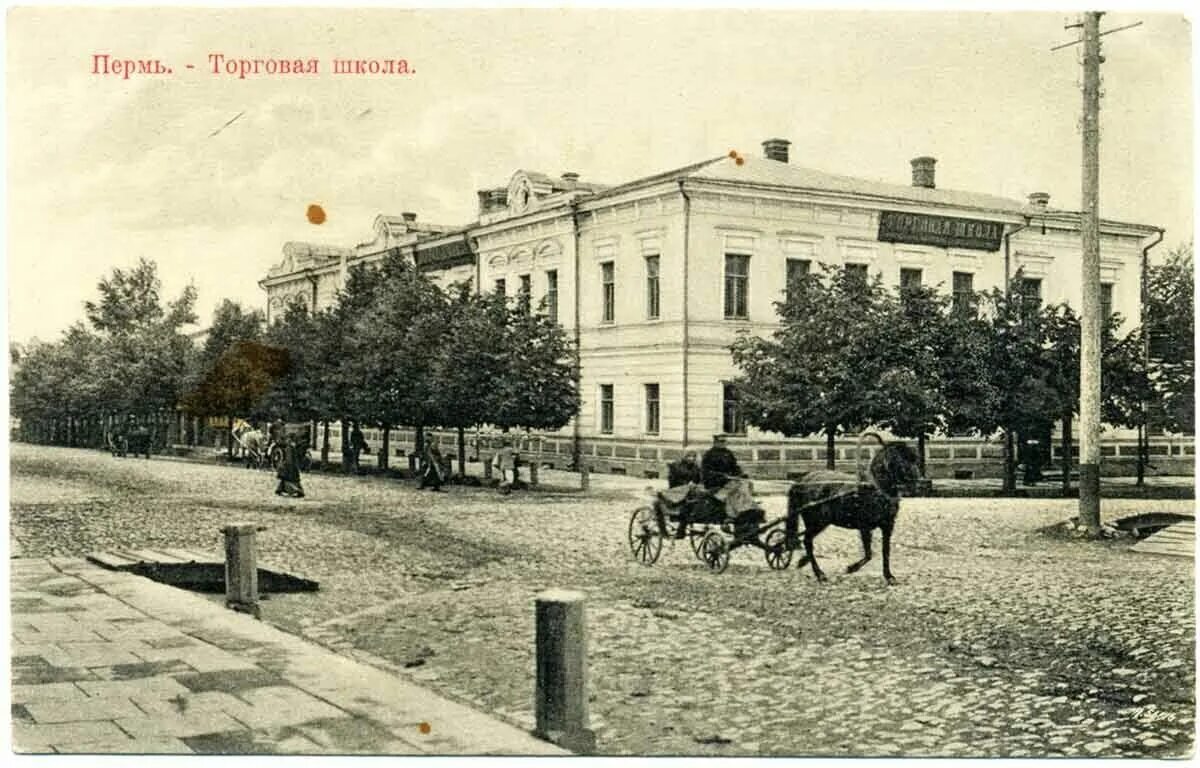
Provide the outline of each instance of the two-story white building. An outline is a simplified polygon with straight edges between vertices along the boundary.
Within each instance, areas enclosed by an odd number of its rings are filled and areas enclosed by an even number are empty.
[[[688,445],[707,444],[714,433],[728,434],[742,460],[761,473],[781,476],[824,463],[822,440],[787,440],[746,427],[729,382],[737,375],[728,348],[739,332],[768,333],[778,324],[774,303],[783,298],[789,276],[827,264],[880,275],[886,283],[940,284],[956,294],[1002,286],[1019,268],[1027,281],[1023,289],[1048,302],[1080,303],[1079,213],[1051,208],[1047,194],[1034,192],[1025,201],[937,188],[933,157],[911,160],[912,184],[893,184],[834,175],[791,164],[787,140],[764,141],[762,157],[731,153],[660,174],[612,186],[583,182],[572,172],[557,177],[517,170],[505,188],[479,191],[479,219],[467,227],[411,233],[398,242],[421,269],[445,284],[469,279],[480,292],[528,293],[574,337],[580,350],[582,409],[574,424],[537,442],[547,462],[566,466],[577,456],[598,469],[658,473]],[[1137,323],[1145,250],[1161,238],[1154,226],[1106,220],[1101,225],[1103,299],[1107,309]],[[976,439],[934,439],[929,446],[929,471],[936,476],[958,471],[998,474],[1001,446]],[[1108,461],[1133,455],[1133,442],[1113,433]],[[268,289],[305,274],[284,264],[263,282]],[[1172,457],[1192,448],[1182,442],[1165,448]]]

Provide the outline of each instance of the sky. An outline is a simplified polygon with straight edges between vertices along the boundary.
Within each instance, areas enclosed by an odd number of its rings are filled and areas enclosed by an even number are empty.
[[[726,153],[760,154],[764,138],[789,138],[791,163],[841,174],[908,184],[912,156],[935,155],[938,186],[1022,198],[1032,191],[1050,192],[1052,206],[1077,210],[1080,197],[1080,45],[1051,53],[1052,45],[1075,39],[1074,12],[1030,13],[760,10],[564,10],[104,9],[10,9],[7,21],[7,255],[10,340],[53,339],[79,318],[102,277],[143,257],[157,261],[167,298],[195,284],[201,327],[224,297],[261,309],[265,296],[257,284],[291,240],[350,246],[369,240],[375,215],[415,211],[422,221],[464,225],[475,218],[478,189],[505,185],[517,169],[580,173],[583,180],[618,183]],[[1165,249],[1191,240],[1194,227],[1191,26],[1179,13],[1126,12],[1105,15],[1104,30],[1141,20],[1142,26],[1104,38],[1101,156],[1101,216],[1166,227]],[[318,76],[212,75],[208,55],[320,59]],[[95,53],[138,59],[161,58],[173,75],[119,77],[91,74]],[[333,58],[405,58],[412,75],[335,75]],[[315,226],[304,215],[313,202],[325,208],[327,220]]]

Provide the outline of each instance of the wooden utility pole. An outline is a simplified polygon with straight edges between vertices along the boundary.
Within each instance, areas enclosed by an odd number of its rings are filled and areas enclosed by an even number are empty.
[[[1102,12],[1086,12],[1083,16],[1083,85],[1081,233],[1082,242],[1081,303],[1080,416],[1080,477],[1079,514],[1081,523],[1093,534],[1100,531],[1101,331],[1099,225],[1099,138],[1100,66],[1101,62],[1099,21]]]

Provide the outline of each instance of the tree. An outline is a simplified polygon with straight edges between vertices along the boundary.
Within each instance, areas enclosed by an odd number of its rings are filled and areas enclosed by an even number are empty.
[[[1193,260],[1193,245],[1189,243],[1171,251],[1164,262],[1150,267],[1146,275],[1145,325],[1149,334],[1151,363],[1149,373],[1161,395],[1163,425],[1172,431],[1192,433],[1195,428],[1194,380],[1195,368]]]
[[[1016,458],[1013,443],[1016,434],[1042,434],[1048,431],[1059,409],[1059,394],[1049,374],[1049,361],[1046,353],[1051,316],[1041,304],[1021,295],[1024,275],[1019,270],[1011,281],[1009,293],[997,288],[979,295],[984,323],[982,336],[970,343],[982,343],[982,369],[988,382],[979,391],[988,395],[970,405],[962,414],[965,424],[984,437],[1002,431],[1004,435],[1004,490],[1011,492],[1016,490]]]
[[[194,287],[188,286],[176,300],[163,304],[161,298],[161,285],[154,262],[143,259],[130,271],[116,269],[98,284],[99,300],[85,302],[85,315],[102,340],[103,350],[99,364],[100,390],[104,408],[111,413],[124,414],[157,415],[174,406],[182,395],[192,348],[190,340],[182,334],[182,327],[196,321],[193,306],[197,297]]]
[[[508,317],[508,307],[502,294],[473,294],[468,283],[451,287],[445,338],[435,365],[435,378],[441,385],[437,391],[444,404],[440,407],[442,426],[456,430],[459,472],[464,475],[466,465],[465,430],[491,422],[499,410],[496,385],[507,376],[509,361],[503,339]]]
[[[882,371],[874,388],[875,400],[872,406],[875,422],[899,436],[917,438],[921,475],[925,474],[925,442],[927,435],[945,428],[947,407],[945,378],[949,368],[945,363],[954,331],[950,315],[951,299],[934,288],[926,286],[903,286],[896,297],[886,297],[881,305],[887,316],[872,327],[884,334],[876,343]]]
[[[390,254],[373,270],[369,284],[360,280],[351,287],[362,293],[355,297],[348,288],[347,299],[362,302],[366,310],[352,320],[350,337],[345,340],[346,356],[345,369],[355,383],[352,399],[355,415],[380,425],[384,432],[383,457],[387,456],[389,428],[400,423],[416,426],[418,453],[422,448],[425,427],[441,423],[445,414],[446,403],[437,396],[442,384],[436,377],[436,362],[447,332],[447,297],[399,254]]]
[[[288,351],[254,341],[242,340],[235,342],[220,355],[196,388],[185,401],[188,408],[195,413],[228,415],[231,423],[237,414],[264,415],[261,406],[265,397],[288,370],[289,360]]]
[[[523,295],[507,304],[501,336],[501,347],[505,363],[502,376],[494,387],[492,424],[505,428],[519,428],[538,430],[559,430],[578,413],[580,405],[575,348],[562,328],[542,312],[531,311],[528,296]],[[488,317],[501,317],[490,312]]]
[[[192,357],[187,378],[188,387],[179,400],[189,412],[202,416],[214,415],[227,416],[232,430],[234,418],[239,415],[265,416],[257,412],[266,393],[265,378],[280,375],[278,354],[261,346],[263,314],[256,310],[247,311],[238,303],[225,298],[216,308],[203,345]],[[232,436],[229,442],[229,453],[234,453]]]
[[[880,278],[869,282],[854,272],[821,265],[824,273],[801,276],[790,283],[787,301],[775,303],[781,325],[768,338],[742,334],[730,348],[741,375],[735,382],[747,421],[757,427],[789,436],[825,432],[827,443],[827,467],[834,468],[834,440],[839,431],[858,428],[874,420],[887,403],[876,387],[885,369],[878,347],[889,313],[884,310],[885,298]]]
[[[315,345],[319,336],[321,317],[310,314],[302,302],[294,302],[285,307],[284,311],[264,333],[264,343],[287,353],[288,364],[285,371],[276,379],[272,388],[264,397],[262,408],[267,413],[284,415],[287,419],[312,420],[325,414],[317,395],[317,385],[321,372],[317,365],[318,361]]]

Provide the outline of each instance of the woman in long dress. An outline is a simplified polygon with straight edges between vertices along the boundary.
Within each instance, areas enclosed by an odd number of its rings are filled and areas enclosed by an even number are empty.
[[[296,444],[296,436],[289,435],[284,440],[282,449],[283,455],[277,470],[277,475],[279,482],[275,494],[300,498],[305,496],[301,483],[299,461],[300,453]]]

